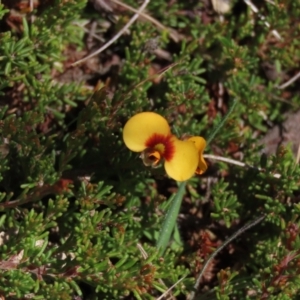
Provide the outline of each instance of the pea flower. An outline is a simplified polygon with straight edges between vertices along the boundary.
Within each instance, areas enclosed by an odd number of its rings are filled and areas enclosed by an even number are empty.
[[[175,180],[180,181],[184,181],[189,179],[195,174],[201,174],[205,172],[207,168],[206,162],[203,157],[203,151],[206,145],[206,141],[201,136],[194,136],[184,140],[180,140],[172,134],[168,122],[163,117],[158,114],[151,112],[143,112],[135,115],[128,120],[123,129],[123,139],[127,147],[132,151],[137,152],[142,152],[141,157],[145,165],[148,166],[157,167],[160,162],[164,159],[164,167],[168,175]]]

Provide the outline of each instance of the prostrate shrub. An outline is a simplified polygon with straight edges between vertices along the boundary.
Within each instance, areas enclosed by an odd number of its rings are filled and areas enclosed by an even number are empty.
[[[241,234],[212,259],[204,273],[196,292],[196,299],[297,299],[300,287],[299,194],[299,132],[295,126],[284,127],[284,120],[297,111],[300,104],[299,80],[288,82],[300,72],[300,1],[245,1],[233,1],[225,16],[219,15],[221,1],[150,1],[142,16],[109,47],[99,54],[82,62],[76,63],[98,49],[111,39],[125,26],[142,3],[135,1],[29,1],[15,0],[0,3],[0,248],[0,296],[5,299],[156,299],[170,288],[168,296],[174,299],[188,299],[206,259],[232,235],[249,222],[265,216],[262,222]],[[145,167],[138,154],[127,149],[123,141],[123,127],[131,117],[143,111],[153,111],[163,116],[171,127],[170,131],[182,142],[193,136],[205,137],[207,144],[204,153],[208,168],[204,174],[195,176],[179,186],[162,168]],[[176,199],[182,201],[175,228],[165,251],[160,247],[164,230],[164,221]],[[267,135],[278,124],[282,129],[277,136]],[[270,153],[270,144],[277,153]]]

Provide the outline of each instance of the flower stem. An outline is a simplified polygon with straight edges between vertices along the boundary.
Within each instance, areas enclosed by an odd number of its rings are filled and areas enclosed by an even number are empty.
[[[168,244],[172,233],[174,229],[179,211],[180,209],[182,200],[185,193],[185,190],[186,182],[182,182],[179,184],[179,188],[173,200],[172,200],[170,208],[168,210],[161,229],[158,241],[156,246],[159,251],[159,254],[162,255],[167,247]]]

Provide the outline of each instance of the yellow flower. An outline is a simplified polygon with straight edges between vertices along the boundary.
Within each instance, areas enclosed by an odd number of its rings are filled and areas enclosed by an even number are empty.
[[[142,152],[141,156],[145,165],[157,166],[162,159],[164,159],[164,166],[167,173],[170,177],[178,181],[185,181],[192,177],[194,173],[201,174],[208,168],[203,158],[203,151],[206,145],[205,140],[201,137],[192,137],[186,140],[182,141],[178,139],[171,132],[167,121],[161,116],[152,112],[143,112],[136,115],[129,119],[123,130],[123,139],[127,147],[134,152]]]

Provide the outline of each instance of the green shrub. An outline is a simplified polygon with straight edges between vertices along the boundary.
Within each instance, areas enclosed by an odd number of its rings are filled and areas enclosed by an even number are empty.
[[[196,299],[296,299],[299,292],[299,192],[300,168],[289,146],[279,148],[276,154],[262,154],[261,138],[274,126],[283,122],[290,113],[296,111],[300,104],[299,81],[283,88],[282,84],[299,72],[300,50],[299,26],[300,6],[298,1],[287,0],[283,2],[255,1],[260,13],[255,13],[242,1],[233,1],[231,11],[222,18],[216,14],[208,1],[176,1],[172,4],[162,0],[151,1],[144,12],[164,25],[163,30],[147,19],[140,19],[103,53],[76,66],[71,65],[100,47],[126,25],[133,13],[112,1],[105,1],[112,9],[97,8],[96,1],[35,1],[32,12],[27,1],[0,2],[0,160],[0,296],[10,299],[155,299],[179,280],[186,277],[170,291],[175,299],[186,299],[191,292],[204,262],[215,249],[247,222],[266,214],[262,222],[233,241],[214,258],[205,272]],[[136,154],[126,148],[122,139],[122,128],[130,117],[141,111],[155,111],[167,118],[176,136],[201,135],[210,141],[205,153],[246,162],[244,167],[208,159],[209,169],[204,175],[194,177],[182,186],[183,201],[172,238],[165,253],[157,248],[163,222],[178,189],[176,182],[166,176],[163,168],[146,168]],[[211,140],[213,131],[223,119],[221,126]],[[292,138],[288,141],[298,147],[299,141]],[[223,120],[233,102],[233,111]],[[137,8],[136,0],[127,3]]]

